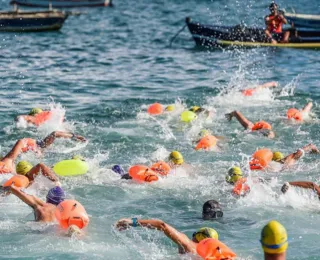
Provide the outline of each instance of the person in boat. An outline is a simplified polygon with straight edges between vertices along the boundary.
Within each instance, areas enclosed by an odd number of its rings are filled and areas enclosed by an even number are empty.
[[[289,39],[290,33],[291,32],[287,31],[283,34],[282,32],[282,28],[283,24],[287,24],[288,23],[286,19],[283,15],[278,12],[278,5],[274,2],[270,4],[269,9],[271,13],[265,17],[265,21],[266,27],[265,33],[268,38],[271,42],[273,44],[277,44],[279,40],[282,43],[288,43]],[[273,34],[274,36],[276,39],[273,38]]]
[[[251,96],[255,93],[263,89],[265,89],[274,88],[278,86],[278,83],[273,81],[272,82],[268,82],[258,86],[254,88],[250,88],[242,90],[241,93],[245,96]]]
[[[206,227],[202,228],[192,234],[192,240],[186,235],[177,230],[173,227],[161,220],[155,219],[145,219],[145,220],[134,218],[130,219],[124,218],[126,219],[121,219],[115,224],[116,228],[120,231],[127,229],[130,227],[145,227],[151,229],[156,229],[163,232],[168,238],[178,245],[179,253],[184,254],[188,253],[197,254],[196,248],[198,243],[202,240],[207,238],[211,238],[218,239],[218,233],[214,229]]]
[[[235,111],[232,112],[225,115],[228,121],[231,121],[234,116],[244,128],[253,131],[251,132],[256,132],[261,134],[271,139],[275,137],[275,133],[272,130],[272,126],[268,123],[264,121],[260,121],[255,123],[253,123],[246,118],[241,112],[235,110]]]
[[[52,116],[52,112],[50,111],[44,111],[40,108],[32,108],[28,115],[21,115],[16,118],[16,121],[20,121],[20,119],[22,119],[26,121],[28,123],[32,124],[36,126],[39,126],[50,120]]]
[[[320,201],[320,187],[316,184],[312,182],[306,181],[296,181],[294,182],[286,182],[281,188],[281,190],[284,194],[289,190],[291,186],[301,188],[313,190],[316,193]]]
[[[25,138],[18,140],[14,146],[9,153],[0,160],[0,174],[16,173],[15,161],[18,156],[23,152],[32,151],[41,153],[42,150],[50,146],[54,142],[56,138],[66,138],[71,139],[82,142],[85,142],[86,140],[84,137],[70,133],[58,131],[55,131],[42,140],[37,140],[30,138]]]

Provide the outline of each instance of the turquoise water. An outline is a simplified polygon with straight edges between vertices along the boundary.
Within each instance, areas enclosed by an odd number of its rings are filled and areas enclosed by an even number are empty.
[[[194,230],[203,226],[213,227],[219,232],[221,240],[229,246],[243,259],[263,259],[259,241],[261,228],[271,219],[276,219],[286,226],[290,239],[287,259],[318,259],[320,208],[319,200],[309,192],[293,190],[284,196],[280,194],[280,186],[288,180],[307,180],[319,183],[319,157],[315,155],[306,156],[292,169],[279,173],[259,173],[273,180],[268,184],[255,187],[246,198],[237,199],[230,195],[231,188],[223,181],[228,168],[234,165],[246,165],[249,156],[259,147],[267,147],[288,154],[311,142],[320,146],[319,139],[319,52],[314,50],[262,49],[228,52],[196,48],[187,29],[180,35],[170,49],[169,40],[182,26],[186,16],[205,23],[233,25],[243,20],[248,24],[263,24],[263,17],[267,11],[268,3],[252,1],[144,1],[115,1],[115,8],[83,9],[86,13],[78,17],[69,17],[61,31],[49,33],[1,34],[0,76],[1,80],[0,104],[1,118],[0,153],[5,155],[19,137],[42,138],[54,130],[74,131],[89,138],[88,144],[58,141],[40,159],[31,153],[25,154],[21,157],[34,163],[41,161],[49,165],[75,154],[86,156],[91,171],[84,177],[61,179],[69,197],[79,200],[86,208],[91,220],[83,240],[74,240],[66,237],[54,226],[47,226],[32,222],[31,210],[13,196],[1,200],[0,205],[0,254],[2,258],[40,259],[192,259],[191,256],[179,256],[175,245],[159,232],[135,228],[121,233],[113,230],[113,224],[122,217],[160,218],[190,236]],[[194,167],[193,171],[178,170],[176,174],[152,184],[142,185],[122,180],[110,170],[113,164],[122,164],[126,169],[133,164],[150,164],[158,159],[164,159],[172,149],[181,150],[186,162]],[[156,101],[167,104],[183,102],[183,106],[200,105],[215,111],[212,121],[199,120],[190,126],[179,123],[179,113],[152,118],[145,113],[147,106]],[[252,121],[263,119],[271,123],[278,135],[273,141],[245,133],[237,122],[227,122],[223,115],[235,109],[241,110]],[[37,129],[14,123],[14,117],[27,112],[34,106],[53,107],[58,115],[66,111],[66,121],[62,126],[55,121]],[[226,137],[219,152],[195,152],[191,141],[202,127],[210,129],[214,134]],[[314,119],[302,125],[291,125],[285,119],[285,111],[291,107],[301,108],[309,99],[314,101]],[[224,206],[225,215],[222,220],[211,222],[201,220],[202,204],[209,199],[216,199]],[[280,87],[275,92],[265,91],[252,98],[245,98],[237,94],[237,90],[269,81],[279,81]],[[306,5],[304,1],[296,1],[293,6],[301,13],[319,13],[319,1],[312,0]],[[29,190],[44,199],[49,185],[42,177]],[[287,0],[279,4],[288,8],[291,2]],[[7,9],[7,3],[3,2],[2,8]]]

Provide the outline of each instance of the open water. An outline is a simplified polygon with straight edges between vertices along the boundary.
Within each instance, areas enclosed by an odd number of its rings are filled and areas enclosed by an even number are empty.
[[[241,259],[263,259],[263,254],[259,241],[261,228],[272,219],[280,221],[286,227],[290,241],[287,259],[319,259],[320,223],[320,204],[318,198],[306,191],[293,190],[281,196],[280,188],[286,180],[307,180],[319,183],[319,155],[306,156],[295,167],[280,173],[259,173],[270,180],[268,184],[259,185],[246,197],[237,200],[231,194],[231,188],[225,181],[225,173],[232,165],[246,165],[248,158],[257,148],[266,147],[288,154],[311,142],[320,147],[319,134],[320,67],[318,50],[258,49],[227,52],[197,48],[186,29],[169,48],[169,40],[183,25],[186,16],[207,24],[235,25],[243,21],[249,25],[263,25],[263,17],[267,14],[269,1],[238,1],[176,0],[170,1],[124,0],[115,2],[115,8],[82,9],[83,15],[69,17],[61,31],[45,33],[0,33],[0,116],[0,153],[5,154],[20,137],[42,138],[54,130],[74,131],[88,138],[88,144],[76,144],[71,141],[58,141],[40,158],[31,153],[24,154],[21,158],[36,163],[40,161],[50,165],[76,154],[86,156],[91,171],[85,176],[61,179],[69,198],[75,198],[84,205],[91,219],[85,238],[78,240],[67,238],[56,226],[33,223],[31,209],[12,196],[0,201],[0,258],[42,259],[195,259],[190,256],[179,256],[175,245],[159,232],[145,229],[133,229],[122,232],[114,231],[113,224],[122,217],[160,218],[190,236],[197,229],[204,226],[213,227],[219,232],[221,240],[234,250]],[[109,169],[115,164],[122,164],[126,169],[133,164],[150,164],[158,159],[165,159],[174,148],[182,152],[186,162],[194,167],[193,172],[180,170],[156,183],[143,185],[123,180]],[[153,118],[145,113],[147,106],[155,101],[165,104],[181,103],[185,107],[200,105],[216,112],[211,121],[198,121],[189,126],[179,122],[179,113]],[[263,119],[271,123],[278,135],[273,141],[245,133],[237,122],[227,122],[223,115],[236,109],[241,111],[253,122]],[[66,112],[66,122],[61,125],[53,121],[37,129],[14,123],[15,116],[28,112],[32,107],[53,108],[57,114]],[[219,152],[195,152],[191,139],[203,128],[210,129],[214,134],[226,137]],[[304,124],[289,124],[285,117],[286,110],[291,107],[301,108],[309,100],[314,100],[313,118]],[[202,204],[209,199],[217,199],[223,206],[225,214],[222,220],[212,222],[201,220]],[[268,81],[279,81],[280,87],[275,92],[265,91],[254,97],[242,97],[237,90]],[[278,3],[287,9],[292,5],[300,13],[320,14],[319,0],[295,1],[284,0]],[[43,199],[50,186],[42,177],[29,189]],[[4,0],[0,6],[5,10],[10,8]]]

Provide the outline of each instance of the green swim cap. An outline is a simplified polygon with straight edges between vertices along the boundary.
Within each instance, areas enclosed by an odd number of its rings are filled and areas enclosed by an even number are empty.
[[[83,156],[79,155],[74,155],[72,158],[72,160],[78,160],[85,161],[85,158]]]
[[[27,161],[20,161],[16,166],[16,173],[22,175],[24,175],[29,172],[32,168],[33,167],[32,164]]]
[[[30,112],[29,113],[30,116],[35,116],[35,115],[40,113],[44,111],[40,108],[32,108]]]
[[[262,230],[261,235],[261,239],[260,241],[262,245],[262,247],[265,253],[273,254],[277,254],[282,253],[286,251],[288,246],[288,242],[286,229],[278,222],[274,220],[271,220]]]
[[[273,157],[272,160],[278,162],[280,162],[284,157],[284,155],[280,152],[278,151],[273,153]]]
[[[228,171],[228,175],[226,177],[226,182],[231,183],[229,184],[234,184],[240,179],[244,176],[243,175],[241,168],[239,167],[233,166],[235,167],[230,168]]]
[[[175,105],[168,105],[165,109],[165,111],[170,111],[170,112],[175,110]]]
[[[193,237],[198,243],[202,240],[208,238],[213,238],[218,240],[219,237],[217,231],[212,228],[206,227],[200,228],[197,232],[193,233]]]
[[[172,151],[169,156],[169,160],[173,162],[176,165],[181,165],[184,161],[183,157],[181,153],[177,151]]]

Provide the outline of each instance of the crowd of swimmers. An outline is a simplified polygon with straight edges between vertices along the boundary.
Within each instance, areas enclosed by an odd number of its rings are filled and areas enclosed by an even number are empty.
[[[22,153],[30,151],[37,153],[43,153],[57,138],[70,139],[79,142],[87,142],[84,137],[69,132],[55,131],[41,141],[30,138],[25,138],[18,140],[10,151],[0,161],[0,173],[10,176],[2,184],[2,196],[14,195],[33,209],[35,221],[44,222],[58,222],[61,228],[67,229],[67,235],[82,235],[82,229],[88,225],[90,219],[81,203],[75,200],[68,199],[60,181],[52,168],[40,162],[34,166],[26,161],[15,162]],[[155,219],[144,219],[130,218],[120,220],[114,225],[119,231],[132,227],[144,227],[159,230],[176,243],[180,254],[188,253],[200,255],[204,259],[236,259],[236,254],[231,249],[219,240],[218,232],[211,227],[204,227],[193,233],[192,239],[161,220]],[[124,179],[139,182],[153,182],[173,172],[178,168],[193,168],[185,162],[182,154],[178,151],[172,151],[166,160],[158,161],[150,165],[133,165],[126,172],[121,165],[113,165],[112,170]],[[311,143],[286,156],[279,152],[264,148],[259,149],[253,153],[246,169],[253,171],[280,171],[292,166],[307,153],[319,153],[318,148]],[[260,242],[264,251],[265,259],[274,259],[281,260],[286,259],[286,252],[288,245],[287,234],[285,229],[278,221],[272,220],[262,229]],[[246,196],[256,183],[265,181],[261,178],[249,178],[248,174],[244,174],[242,169],[236,165],[229,169],[225,179],[227,183],[233,185],[232,193],[236,196]],[[271,125],[267,121],[251,122],[239,111],[234,111],[225,115],[228,120],[237,119],[246,130],[259,133],[268,138],[274,138],[276,134]],[[40,173],[52,182],[53,188],[49,189],[45,201],[33,195],[28,194],[26,190],[35,180]],[[220,137],[213,135],[208,129],[202,129],[195,141],[194,149],[209,151],[214,149],[218,144]],[[221,205],[216,200],[209,200],[203,204],[202,218],[207,221],[222,218],[224,214]],[[50,111],[43,111],[38,108],[33,108],[28,115],[19,116],[16,120],[23,120],[38,127],[43,124],[52,116]],[[188,123],[197,120],[200,116],[211,117],[212,111],[194,105],[189,109],[181,112],[181,120]],[[320,188],[314,182],[300,181],[284,183],[281,190],[285,194],[291,186],[314,190],[320,199]],[[310,102],[301,110],[294,108],[288,109],[287,118],[301,123],[311,110],[313,104]],[[158,103],[149,106],[147,111],[152,117],[175,111],[175,105],[170,105],[165,107]],[[278,84],[274,82],[269,82],[255,88],[247,89],[240,92],[245,96],[250,96],[266,88],[274,88]],[[72,159],[81,161],[82,157],[77,156]]]

